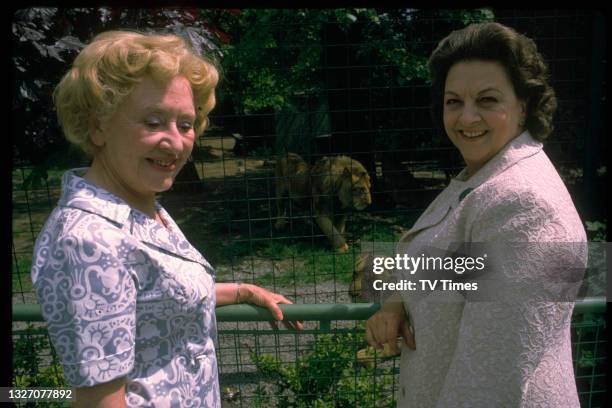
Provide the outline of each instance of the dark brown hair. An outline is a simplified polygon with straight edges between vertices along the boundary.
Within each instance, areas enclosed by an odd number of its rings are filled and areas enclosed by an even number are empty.
[[[548,69],[533,40],[500,23],[477,23],[453,32],[440,41],[430,57],[428,65],[432,86],[431,111],[434,124],[443,128],[443,99],[445,84],[448,72],[452,66],[458,62],[468,60],[481,60],[498,62],[505,68],[518,99],[527,103],[525,127],[535,139],[542,141],[553,131],[553,116],[557,106],[555,94],[548,82]]]

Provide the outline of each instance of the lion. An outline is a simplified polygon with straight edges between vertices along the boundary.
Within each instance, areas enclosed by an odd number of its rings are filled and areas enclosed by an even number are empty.
[[[349,209],[362,210],[371,204],[370,179],[368,172],[360,162],[347,156],[324,157],[318,161],[311,167],[298,155],[293,152],[277,160],[275,172],[276,180],[276,190],[277,220],[275,224],[275,229],[280,230],[287,225],[285,195],[288,194],[290,199],[302,206],[311,204],[316,223],[327,237],[333,248],[340,252],[345,252],[349,249],[344,236],[346,222],[346,215],[344,211]],[[337,198],[343,213],[338,216],[335,223],[333,209],[339,207],[333,204]]]

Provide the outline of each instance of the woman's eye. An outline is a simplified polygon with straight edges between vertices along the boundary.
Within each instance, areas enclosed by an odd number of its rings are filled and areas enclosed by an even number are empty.
[[[479,100],[483,103],[493,103],[497,102],[497,99],[494,97],[483,97]]]
[[[459,103],[459,100],[455,99],[447,99],[445,103],[447,105],[453,105]]]
[[[161,119],[156,117],[150,117],[152,118],[147,118],[145,121],[146,126],[152,128],[156,128],[160,126],[163,123]]]
[[[179,122],[179,128],[183,131],[188,131],[192,129],[193,127],[193,126],[192,122],[188,121],[181,121],[183,122]]]

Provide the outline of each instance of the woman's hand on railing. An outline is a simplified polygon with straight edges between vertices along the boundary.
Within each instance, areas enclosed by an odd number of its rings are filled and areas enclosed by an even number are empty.
[[[397,338],[401,336],[408,347],[412,349],[416,348],[414,337],[410,326],[401,300],[395,299],[391,299],[381,306],[381,309],[366,321],[365,330],[365,338],[370,345],[378,349],[384,349],[385,344],[389,345],[390,352],[396,355],[400,352],[397,346]]]
[[[283,320],[283,313],[277,304],[292,304],[292,302],[283,296],[258,286],[250,284],[241,284],[237,289],[237,303],[248,303],[263,307],[268,309],[276,320],[281,321]],[[283,321],[283,325],[288,329],[301,330],[303,329],[303,321]],[[270,322],[271,326],[276,329],[277,327],[275,322]]]

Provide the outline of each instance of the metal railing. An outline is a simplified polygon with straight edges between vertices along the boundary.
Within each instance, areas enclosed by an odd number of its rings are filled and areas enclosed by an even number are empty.
[[[367,364],[359,360],[358,351],[364,349],[363,327],[357,324],[332,327],[332,322],[359,322],[367,319],[380,308],[377,303],[353,303],[349,304],[301,304],[279,305],[287,321],[317,322],[319,326],[301,331],[262,329],[256,324],[273,320],[268,309],[246,304],[221,306],[216,309],[220,340],[218,355],[222,395],[228,406],[275,406],[289,400],[315,404],[317,387],[305,391],[303,383],[291,392],[281,386],[288,380],[284,377],[294,366],[293,381],[309,373],[302,366],[318,364],[327,369],[322,375],[327,391],[334,393],[332,404],[351,402],[353,397],[361,401],[352,406],[391,406],[395,403],[394,396],[399,371],[398,358],[382,359],[374,353]],[[605,329],[606,302],[604,298],[587,298],[576,302],[572,323],[572,346],[575,375],[582,407],[604,407],[606,388],[605,382],[606,348],[607,339]],[[43,322],[40,306],[32,304],[13,305],[13,322]],[[332,370],[337,371],[338,359],[343,359],[342,377],[330,378]],[[45,327],[39,327],[27,335],[46,335]],[[58,367],[56,355],[50,350],[50,356],[54,359],[56,372]],[[13,336],[23,336],[24,331],[15,331]],[[236,329],[228,328],[232,323],[236,323]],[[341,385],[352,384],[348,390]],[[364,392],[364,384],[369,388]]]
[[[285,320],[290,321],[300,320],[307,321],[319,321],[321,330],[329,330],[331,321],[340,320],[365,320],[379,310],[380,305],[376,303],[351,303],[347,304],[293,304],[279,305]],[[218,306],[216,309],[216,317],[218,322],[252,322],[257,321],[262,322],[274,320],[269,310],[264,308],[248,304]],[[39,304],[17,304],[13,306],[12,317],[13,321],[22,321],[27,322],[44,321]],[[605,298],[586,298],[575,303],[574,315],[589,315],[605,313],[606,307]]]

